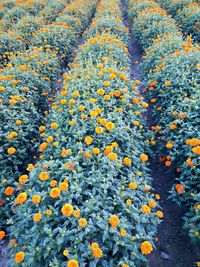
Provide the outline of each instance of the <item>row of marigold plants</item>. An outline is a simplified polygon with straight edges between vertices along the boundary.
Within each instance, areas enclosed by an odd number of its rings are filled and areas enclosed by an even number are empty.
[[[144,91],[150,103],[153,107],[153,113],[157,125],[152,126],[152,129],[155,133],[161,157],[160,158],[168,168],[170,173],[175,177],[175,182],[171,190],[171,197],[179,204],[187,205],[189,211],[184,215],[184,228],[188,230],[189,236],[195,241],[200,242],[200,190],[199,186],[200,146],[200,134],[199,127],[200,123],[199,110],[200,98],[199,79],[198,74],[200,67],[198,59],[200,55],[199,46],[192,45],[192,39],[188,36],[184,41],[182,34],[171,17],[153,1],[143,0],[139,1],[129,0],[129,17],[132,27],[133,33],[138,39],[141,46],[145,52],[143,59],[143,65],[146,75],[148,86]]]
[[[199,42],[200,42],[200,24],[199,26],[200,18],[200,7],[198,1],[190,0],[177,0],[179,1],[171,0],[160,0],[157,2],[160,2],[163,8],[165,8],[170,15],[174,18],[178,25],[182,30],[185,36],[190,35],[193,37],[194,41]]]
[[[84,35],[84,42],[79,48],[76,56],[70,66],[70,71],[64,74],[64,83],[60,92],[53,99],[52,108],[47,117],[46,124],[40,126],[39,130],[43,139],[39,147],[40,156],[35,165],[29,165],[30,172],[24,183],[16,183],[19,187],[18,194],[12,203],[12,208],[15,214],[10,221],[11,236],[10,245],[10,266],[60,266],[75,267],[94,266],[125,267],[142,266],[146,261],[146,255],[150,254],[153,250],[157,225],[163,216],[158,203],[159,195],[153,192],[148,166],[149,138],[143,125],[142,113],[148,106],[137,90],[138,81],[131,82],[129,76],[130,59],[127,47],[128,37],[127,29],[123,26],[120,2],[103,0],[98,3],[96,14],[91,25]]]
[[[24,52],[19,52],[11,57],[6,67],[1,69],[0,78],[0,91],[1,95],[0,102],[0,130],[1,134],[0,141],[0,158],[1,162],[0,169],[0,176],[1,180],[0,191],[0,207],[1,229],[6,226],[6,219],[12,218],[13,211],[11,207],[11,202],[15,197],[17,193],[22,188],[19,186],[26,182],[32,164],[38,156],[37,149],[40,138],[40,127],[41,123],[45,123],[45,117],[48,112],[49,106],[52,100],[52,96],[56,94],[56,89],[61,86],[62,79],[55,80],[62,73],[62,62],[59,55],[59,43],[54,51],[52,45],[41,42],[40,47],[32,46]],[[71,4],[69,4],[60,18],[67,15],[67,9],[70,17],[72,13],[75,21],[81,18],[82,22],[81,27],[70,26],[70,33],[66,33],[65,37],[66,43],[77,43],[82,30],[86,29],[90,19],[94,12],[97,0],[85,0],[77,9],[79,2],[75,1]],[[70,60],[73,56],[75,44],[66,48],[65,52]],[[60,40],[61,50],[64,44]],[[58,36],[61,34],[58,31]]]

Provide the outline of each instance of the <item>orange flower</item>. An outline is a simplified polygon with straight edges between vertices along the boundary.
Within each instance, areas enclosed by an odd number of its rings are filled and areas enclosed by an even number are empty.
[[[172,163],[170,160],[166,160],[168,161],[165,161],[165,166],[170,167]]]
[[[88,145],[89,145],[93,142],[93,138],[89,136],[87,136],[86,138],[85,136],[84,142]]]
[[[41,197],[38,195],[34,195],[32,198],[32,202],[35,204],[39,204],[41,200]]]
[[[100,149],[98,148],[93,148],[92,151],[95,155],[98,155],[100,153]]]
[[[50,197],[53,198],[58,198],[60,195],[60,189],[58,188],[54,188],[52,189],[51,189],[50,193]]]
[[[61,210],[62,214],[65,216],[70,216],[72,214],[73,210],[73,206],[71,204],[67,203],[68,204],[64,204]]]
[[[133,190],[136,189],[137,189],[137,183],[135,182],[130,182],[129,184],[129,188]]]
[[[120,231],[120,235],[123,237],[126,236],[127,232],[125,229],[123,229]]]
[[[97,127],[95,130],[96,133],[98,134],[102,134],[103,132],[103,128],[101,127]]]
[[[148,161],[148,156],[147,155],[143,153],[143,154],[140,155],[140,158],[142,162]]]
[[[13,194],[14,190],[14,188],[12,187],[6,187],[5,191],[3,192],[8,196],[9,196]]]
[[[185,193],[185,189],[183,185],[181,184],[177,184],[175,187],[177,192],[179,193],[177,194],[181,194],[180,195]]]
[[[21,175],[19,178],[19,183],[22,184],[26,183],[26,182],[28,179],[28,175]]]
[[[51,127],[52,129],[56,129],[58,127],[58,123],[54,122],[52,124],[51,122]]]
[[[112,152],[108,154],[108,158],[112,161],[118,160],[117,159],[117,154]]]
[[[117,229],[115,228],[119,225],[120,221],[118,216],[116,215],[111,215],[109,221],[113,229]]]
[[[155,208],[156,206],[156,202],[154,200],[150,200],[148,203],[148,204],[150,207],[151,208]]]
[[[0,231],[0,240],[2,240],[5,236],[5,231],[1,230]]]
[[[16,253],[15,256],[15,261],[17,264],[22,262],[23,261],[25,257],[25,253],[21,251],[20,251]]]
[[[80,216],[80,210],[74,210],[73,215],[75,218],[81,217]]]
[[[34,214],[33,218],[34,222],[39,222],[42,218],[42,214],[41,213],[38,213]]]
[[[167,87],[171,86],[171,82],[170,81],[166,81],[165,84],[166,88]]]
[[[9,147],[7,151],[9,155],[11,155],[15,153],[16,151],[17,150],[13,147],[10,147],[10,149]]]
[[[130,166],[132,162],[132,160],[130,158],[126,157],[123,159],[123,163],[128,166]]]
[[[72,259],[72,260],[69,261],[67,265],[67,267],[79,267],[79,264],[77,260]]]
[[[199,155],[200,155],[200,146],[197,146],[193,148],[192,151],[194,154]]]
[[[27,195],[24,191],[23,193],[20,193],[17,197],[15,201],[15,204],[23,204],[27,199]]]
[[[61,184],[60,182],[59,189],[62,191],[67,191],[69,187],[68,183],[66,182],[62,182]]]
[[[170,149],[173,148],[173,142],[169,142],[166,144],[166,148]]]
[[[196,146],[200,145],[200,139],[194,138],[186,140],[186,144],[190,146]]]
[[[159,210],[156,212],[157,217],[161,219],[164,217],[163,212]]]
[[[49,173],[47,172],[42,172],[39,174],[39,178],[41,181],[45,181],[49,179]]]
[[[93,256],[98,259],[102,257],[103,255],[102,250],[99,248],[95,249],[93,249]]]
[[[150,214],[151,210],[149,206],[145,205],[144,206],[143,204],[141,209],[144,214]]]
[[[152,252],[153,248],[150,242],[146,241],[144,241],[141,245],[140,247],[141,249],[142,254],[148,255],[149,254]]]
[[[105,126],[108,131],[110,131],[114,129],[115,125],[115,124],[111,122],[107,122]]]
[[[86,227],[88,223],[86,219],[85,218],[81,218],[78,222],[79,226],[82,227]]]

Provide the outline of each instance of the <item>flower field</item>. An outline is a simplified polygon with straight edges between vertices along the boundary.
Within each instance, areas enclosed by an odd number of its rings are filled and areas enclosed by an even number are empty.
[[[8,245],[6,262],[3,266],[95,267],[137,267],[148,266],[149,255],[156,251],[157,232],[164,217],[165,212],[159,202],[162,197],[155,191],[151,162],[157,155],[169,174],[174,180],[169,196],[173,202],[185,207],[182,229],[198,247],[200,240],[200,125],[199,107],[200,103],[199,71],[200,67],[199,30],[199,4],[193,1],[178,1],[127,0],[125,4],[129,28],[125,22],[124,13],[124,1],[116,0],[67,0],[48,1],[44,0],[3,0],[0,4],[0,121],[0,241]],[[143,53],[141,66],[145,82],[142,87],[140,80],[130,77],[130,70],[133,64],[130,49],[131,38],[136,38]],[[143,115],[151,111],[154,124],[148,127],[148,118]],[[200,262],[196,259],[195,265],[200,267]]]

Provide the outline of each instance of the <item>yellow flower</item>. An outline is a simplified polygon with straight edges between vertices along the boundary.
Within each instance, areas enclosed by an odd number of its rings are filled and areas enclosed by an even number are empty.
[[[161,219],[165,216],[164,215],[162,211],[158,210],[156,213],[157,217]]]
[[[110,82],[108,81],[104,81],[103,84],[103,86],[107,87],[110,86]]]
[[[40,213],[36,213],[33,217],[34,222],[39,222],[42,218],[42,214]]]
[[[67,265],[67,267],[79,267],[79,264],[77,260],[72,259],[72,260],[69,261]]]
[[[97,91],[98,95],[103,96],[105,92],[103,89],[98,89]]]
[[[98,148],[93,148],[92,150],[93,154],[98,155],[100,153],[100,149]]]
[[[149,254],[152,252],[153,248],[150,242],[146,241],[144,241],[141,245],[140,247],[141,249],[142,254],[148,255]]]
[[[16,253],[15,256],[15,261],[17,264],[22,262],[23,261],[25,257],[25,253],[21,251],[20,251]]]
[[[48,180],[49,178],[49,173],[47,172],[41,172],[39,175],[39,179],[42,181]]]
[[[97,127],[95,130],[96,133],[100,135],[101,134],[103,133],[103,128],[101,127]]]
[[[22,184],[26,183],[26,182],[28,179],[28,175],[21,175],[19,178],[19,183]]]
[[[63,254],[66,258],[68,256],[69,252],[69,251],[65,249],[63,252]]]
[[[140,155],[141,162],[142,161],[144,162],[148,160],[148,156],[147,155],[143,153],[143,154]]]
[[[102,257],[103,255],[102,250],[99,248],[95,249],[93,251],[93,256],[98,259]]]
[[[154,200],[150,200],[148,203],[148,204],[150,207],[151,208],[155,208],[156,206],[156,202]]]
[[[93,138],[89,136],[87,136],[86,138],[85,136],[84,142],[88,145],[89,145],[93,142]]]
[[[99,247],[98,243],[94,242],[91,244],[91,249],[94,250],[99,248]]]
[[[54,188],[52,189],[51,189],[50,193],[50,197],[53,198],[58,198],[60,195],[60,189],[58,188]]]
[[[79,226],[82,227],[86,227],[88,223],[86,219],[85,218],[81,218],[78,222]]]
[[[170,81],[166,81],[165,84],[166,88],[167,87],[171,86],[171,82]]]
[[[125,229],[122,229],[120,232],[120,233],[122,237],[126,236],[127,232]]]
[[[114,129],[115,125],[115,124],[111,122],[107,122],[105,126],[108,131],[110,131]]]
[[[13,147],[10,147],[10,149],[9,147],[7,151],[9,155],[11,155],[15,153],[16,151],[17,150]]]
[[[23,204],[27,199],[27,195],[24,191],[23,193],[20,193],[17,197],[15,201],[15,204]]]
[[[127,205],[131,205],[132,203],[131,199],[127,199],[126,202]]]
[[[132,162],[130,158],[126,157],[123,159],[123,163],[127,166],[131,165]]]
[[[52,124],[51,122],[51,127],[52,129],[56,129],[58,127],[58,123],[54,122]]]
[[[108,158],[112,161],[118,160],[117,159],[117,154],[112,152],[108,154]]]
[[[129,188],[135,190],[133,189],[137,189],[137,183],[135,182],[130,182],[129,184]]]
[[[32,202],[35,204],[39,204],[41,200],[41,197],[38,195],[34,195],[32,198]]]
[[[73,206],[71,204],[67,203],[68,204],[64,204],[61,210],[62,214],[65,216],[70,216],[72,214],[73,210]]]
[[[60,182],[59,189],[62,191],[67,191],[69,187],[68,183],[66,182],[62,182],[61,184]]]
[[[119,225],[120,221],[119,217],[116,215],[111,215],[109,221],[113,229],[117,229],[115,228]]]
[[[150,207],[146,205],[142,205],[142,208],[141,209],[144,214],[149,214],[151,211]]]
[[[81,217],[80,216],[80,210],[74,210],[73,215],[75,218]]]
[[[57,185],[57,181],[56,180],[52,180],[51,182],[50,180],[50,185],[51,187],[55,187]]]

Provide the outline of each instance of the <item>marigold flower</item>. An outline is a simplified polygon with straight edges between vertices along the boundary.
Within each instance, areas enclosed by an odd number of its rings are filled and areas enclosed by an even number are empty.
[[[35,204],[39,204],[41,200],[41,197],[38,195],[34,195],[32,198],[32,202]]]
[[[200,145],[200,139],[194,138],[186,140],[186,144],[190,146],[196,146]]]
[[[22,262],[23,261],[25,257],[25,253],[21,251],[20,251],[16,253],[15,256],[15,261],[17,264]]]
[[[11,155],[15,153],[16,151],[17,150],[13,147],[10,147],[10,149],[9,147],[7,151],[9,155]]]
[[[97,127],[95,130],[96,133],[98,134],[102,134],[104,130],[103,129],[102,127]]]
[[[135,190],[133,189],[137,189],[137,183],[135,182],[130,182],[129,184],[129,188]]]
[[[58,128],[58,123],[54,122],[52,123],[51,124],[51,128],[54,129]]]
[[[27,199],[27,195],[24,191],[23,193],[20,193],[17,197],[15,201],[15,204],[23,204]]]
[[[85,218],[81,218],[78,222],[79,226],[82,227],[86,227],[88,223],[86,219]]]
[[[132,162],[132,160],[130,158],[126,157],[123,159],[123,163],[128,166],[130,166]]]
[[[127,205],[131,205],[132,204],[132,200],[131,199],[127,199],[126,202]]]
[[[125,229],[123,229],[120,231],[120,235],[123,237],[126,236],[127,232]]]
[[[62,214],[65,216],[70,216],[72,214],[73,210],[73,206],[71,204],[67,203],[68,204],[64,204],[61,210]]]
[[[0,231],[0,240],[2,240],[5,236],[5,231],[1,230]]]
[[[67,191],[69,187],[68,183],[66,182],[62,182],[61,184],[60,182],[59,189],[62,191]]]
[[[144,206],[143,204],[141,209],[144,214],[150,214],[151,210],[149,206],[145,205]]]
[[[140,155],[140,158],[142,162],[148,161],[148,156],[147,155],[143,153],[143,154]]]
[[[52,188],[50,192],[50,197],[53,198],[58,198],[60,195],[60,189],[58,188]]]
[[[63,252],[63,254],[66,258],[68,256],[69,252],[69,251],[65,249]]]
[[[4,190],[5,195],[9,196],[13,194],[14,190],[14,188],[9,186],[10,187],[6,187],[5,192]]]
[[[91,249],[94,250],[99,248],[99,246],[97,242],[93,242],[91,245]]]
[[[98,148],[93,148],[92,150],[93,154],[98,155],[100,153],[100,149]]]
[[[98,259],[102,257],[103,255],[103,253],[101,249],[99,248],[95,249],[93,251],[93,256]]]
[[[40,132],[42,132],[47,128],[44,126],[40,126],[39,129]]]
[[[72,260],[69,261],[67,265],[67,267],[79,267],[79,264],[77,260],[72,259]]]
[[[165,216],[164,215],[162,211],[158,210],[156,213],[157,217],[161,219]]]
[[[142,254],[148,255],[149,254],[153,251],[153,248],[150,242],[146,241],[144,241],[141,245],[140,247],[141,249]]]
[[[49,173],[47,172],[42,172],[39,174],[39,178],[41,181],[45,181],[49,179]]]
[[[114,129],[115,125],[115,124],[111,122],[107,122],[105,126],[108,131],[110,131]]]
[[[175,188],[178,193],[179,195],[180,193],[180,195],[185,193],[185,187],[181,184],[177,184],[175,187]]]
[[[150,200],[149,199],[148,204],[150,207],[151,208],[155,208],[156,206],[156,202],[154,200]]]
[[[33,218],[34,222],[39,222],[42,218],[42,214],[41,213],[38,213],[34,214]]]
[[[171,86],[171,82],[170,81],[166,81],[165,84],[166,88],[167,87]]]
[[[73,215],[75,218],[81,217],[80,216],[80,210],[74,210]]]
[[[197,146],[193,148],[192,151],[194,154],[199,155],[200,155],[200,146]]]
[[[113,229],[117,229],[115,228],[119,225],[120,221],[119,217],[116,215],[111,215],[109,221]]]
[[[116,153],[111,152],[111,153],[108,154],[108,158],[112,161],[118,160],[116,159],[118,158]]]
[[[28,175],[21,175],[19,178],[19,183],[22,184],[26,183],[26,182],[28,179]]]
[[[93,142],[93,138],[89,136],[87,136],[86,138],[85,136],[84,142],[88,145],[89,145]]]

